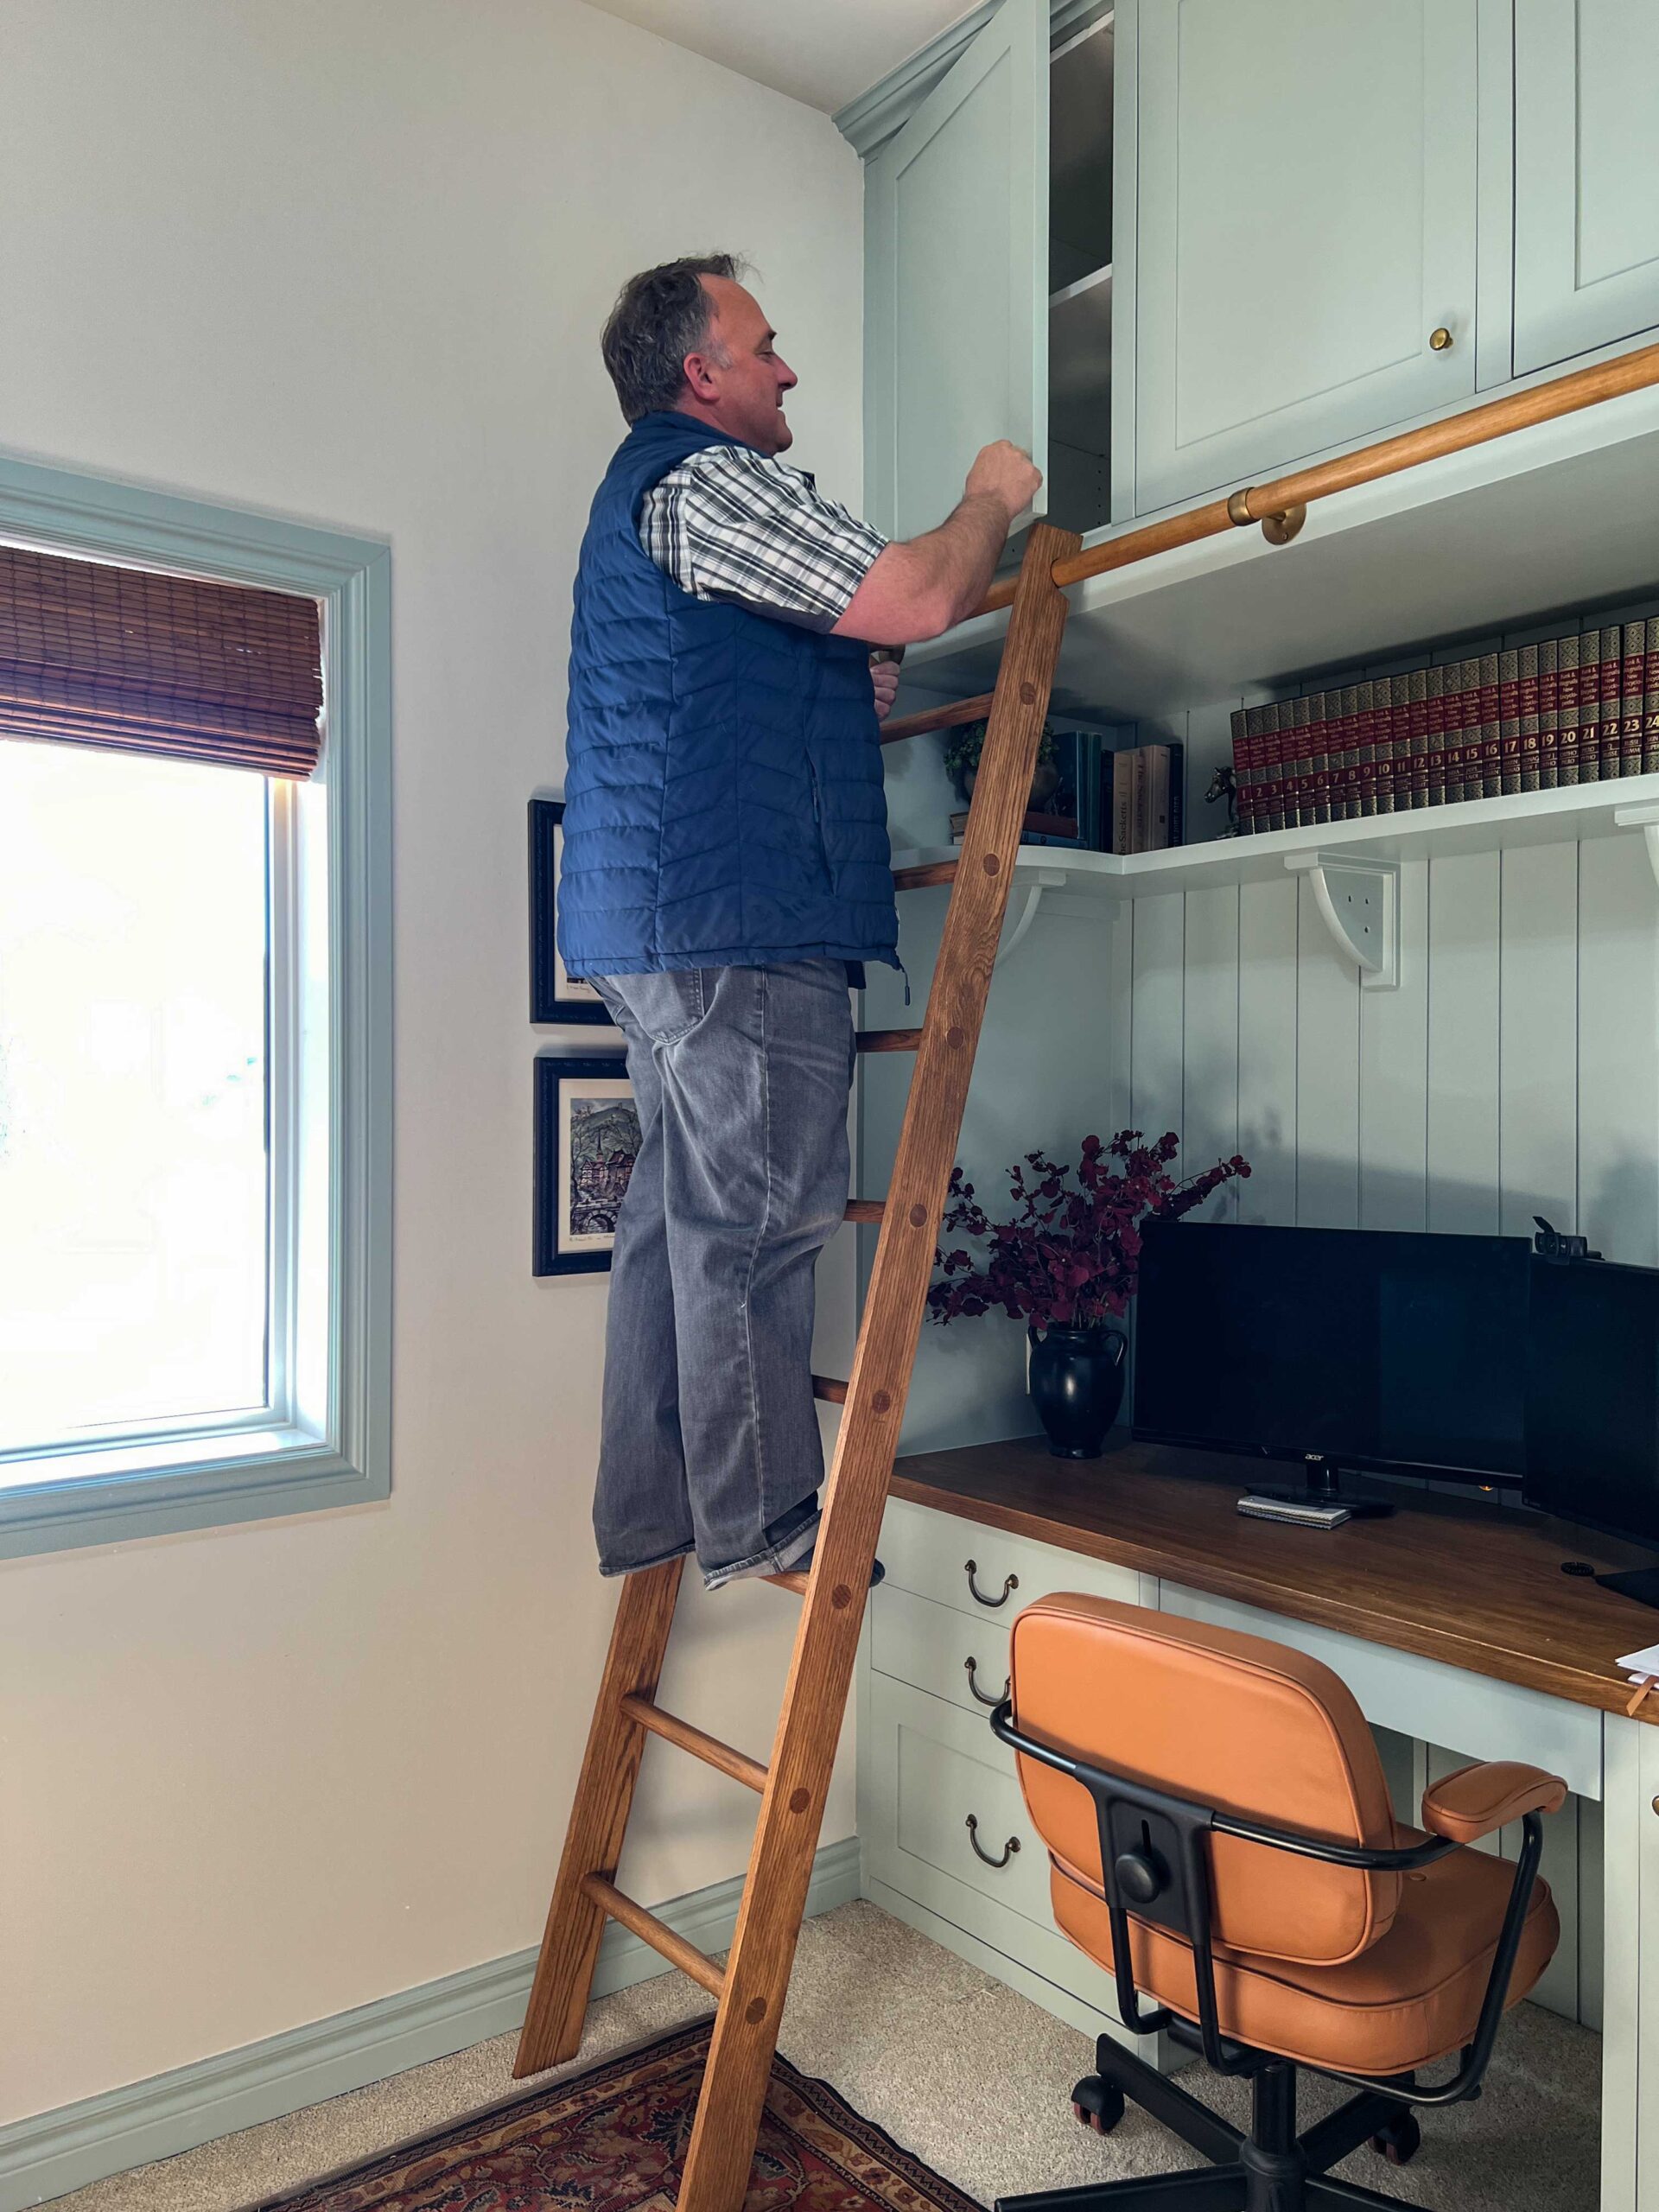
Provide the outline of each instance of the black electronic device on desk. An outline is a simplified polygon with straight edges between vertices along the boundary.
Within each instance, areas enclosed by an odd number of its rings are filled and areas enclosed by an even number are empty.
[[[1541,1222],[1540,1255],[1534,1262],[1527,1401],[1526,1503],[1554,1516],[1659,1549],[1659,1269],[1608,1262],[1585,1249],[1583,1239],[1562,1239]],[[1603,1586],[1659,1607],[1659,1566],[1596,1575]]]
[[[1342,1471],[1365,1471],[1514,1490],[1523,1478],[1529,1243],[1525,1238],[1151,1221],[1145,1225],[1136,1309],[1133,1433],[1137,1439],[1298,1464],[1304,1478],[1295,1488],[1254,1490],[1240,1511],[1319,1528],[1394,1510],[1388,1503],[1342,1492]]]

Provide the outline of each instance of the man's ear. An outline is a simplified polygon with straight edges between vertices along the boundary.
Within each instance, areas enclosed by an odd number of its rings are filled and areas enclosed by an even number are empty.
[[[683,366],[685,383],[692,396],[702,402],[712,402],[718,398],[718,381],[715,372],[719,365],[715,353],[694,353],[684,357]]]

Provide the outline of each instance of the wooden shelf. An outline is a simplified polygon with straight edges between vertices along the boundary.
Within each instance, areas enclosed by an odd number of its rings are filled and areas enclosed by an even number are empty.
[[[1236,700],[1447,640],[1517,629],[1560,613],[1636,600],[1659,588],[1659,390],[1649,388],[1319,501],[1293,544],[1272,548],[1255,528],[1236,530],[1074,586],[1053,702],[1061,715],[1155,722],[1193,706]],[[988,614],[906,654],[907,704],[990,689],[1007,614]],[[1093,532],[1091,544],[1120,532]]]
[[[1627,810],[1659,817],[1659,775],[1645,775],[1596,784],[1422,809],[1389,816],[1242,836],[1125,856],[1052,847],[1022,846],[1014,861],[1015,883],[1043,871],[1064,874],[1066,891],[1112,902],[1173,892],[1282,878],[1295,858],[1324,852],[1354,860],[1402,861],[1619,835],[1641,835],[1643,826],[1615,818]],[[957,849],[948,845],[893,853],[894,868],[927,865],[954,857]]]

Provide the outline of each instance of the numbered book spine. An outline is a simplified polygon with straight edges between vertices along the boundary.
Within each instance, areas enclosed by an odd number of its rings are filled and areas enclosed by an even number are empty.
[[[1258,710],[1243,708],[1231,713],[1231,753],[1237,820],[1241,833],[1248,834],[1253,830],[1250,753],[1254,733],[1249,718]]]
[[[1364,680],[1359,684],[1353,769],[1354,818],[1368,817],[1376,813],[1376,749],[1382,703],[1379,695],[1383,688],[1380,680]]]
[[[1517,654],[1518,670],[1517,675],[1520,763],[1520,788],[1525,792],[1539,789],[1539,649],[1536,644],[1522,647]]]
[[[1616,625],[1603,626],[1599,675],[1599,753],[1601,780],[1616,780],[1622,772],[1624,626]]]
[[[1288,768],[1286,814],[1287,827],[1307,825],[1314,820],[1312,770],[1312,701],[1306,694],[1289,702],[1292,735]]]
[[[1557,788],[1560,779],[1559,740],[1559,640],[1547,639],[1538,645],[1539,686],[1539,760],[1540,789]]]
[[[1459,804],[1467,797],[1478,796],[1478,769],[1475,788],[1471,791],[1467,785],[1471,735],[1478,747],[1478,697],[1471,697],[1471,665],[1468,661],[1459,661],[1446,665],[1444,679],[1445,709],[1445,798],[1447,804]]]
[[[1496,652],[1481,656],[1478,664],[1478,715],[1480,776],[1479,795],[1489,798],[1502,795],[1502,766],[1500,698],[1500,655]]]
[[[1522,787],[1519,686],[1519,650],[1509,648],[1498,656],[1498,719],[1501,792],[1505,795],[1518,793]]]
[[[1396,766],[1396,810],[1420,807],[1427,804],[1427,668],[1412,670],[1408,677],[1408,700],[1406,722],[1406,757],[1402,769]]]
[[[1331,747],[1334,715],[1339,694],[1327,691],[1316,694],[1309,700],[1310,720],[1309,737],[1310,787],[1313,820],[1319,823],[1328,823],[1333,819]]]
[[[1580,671],[1581,639],[1578,634],[1567,634],[1556,640],[1558,715],[1556,738],[1558,782],[1561,787],[1577,786],[1580,779]]]
[[[1410,805],[1409,785],[1410,769],[1409,755],[1412,674],[1406,671],[1392,678],[1389,736],[1386,759],[1379,772],[1379,810],[1388,814],[1405,810]]]
[[[1448,670],[1441,664],[1430,666],[1426,672],[1425,803],[1431,805],[1443,804],[1446,797],[1446,751],[1445,681]]]
[[[1262,761],[1262,797],[1258,818],[1259,825],[1268,830],[1281,830],[1286,826],[1283,747],[1284,734],[1281,729],[1282,702],[1269,702],[1262,709],[1263,724]]]
[[[1646,622],[1643,620],[1624,625],[1621,664],[1618,772],[1623,777],[1642,772]]]
[[[1659,615],[1647,620],[1645,626],[1643,718],[1642,762],[1643,773],[1659,773]]]

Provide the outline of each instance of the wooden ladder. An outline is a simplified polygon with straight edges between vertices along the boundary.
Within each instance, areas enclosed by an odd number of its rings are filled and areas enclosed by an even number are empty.
[[[679,2199],[679,2212],[741,2212],[847,1699],[945,1198],[1068,605],[1051,570],[1078,549],[1078,537],[1039,523],[1029,534],[994,694],[888,723],[885,742],[988,715],[988,729],[959,858],[896,873],[900,889],[951,881],[951,897],[923,1027],[860,1033],[861,1051],[915,1051],[917,1058],[887,1201],[850,1203],[848,1218],[881,1225],[850,1376],[844,1383],[815,1377],[817,1395],[844,1404],[810,1572],[767,1578],[804,1597],[770,1763],[765,1766],[655,1704],[684,1561],[677,1560],[626,1576],[513,2071],[521,2079],[576,2055],[605,1918],[616,1919],[716,1998],[715,2022]],[[651,1733],[700,1758],[758,1793],[761,1804],[733,1943],[723,1969],[614,1885],[645,1737]]]

